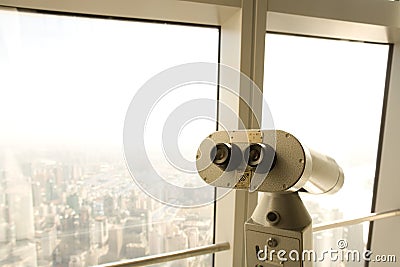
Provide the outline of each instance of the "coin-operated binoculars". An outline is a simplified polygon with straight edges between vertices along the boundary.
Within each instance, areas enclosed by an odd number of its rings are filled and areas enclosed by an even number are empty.
[[[311,266],[311,262],[302,260],[303,251],[312,249],[312,233],[311,229],[312,221],[310,216],[298,194],[299,191],[313,194],[334,193],[342,187],[344,180],[343,171],[333,159],[309,149],[302,144],[292,134],[279,130],[241,130],[237,131],[216,131],[203,140],[198,150],[196,164],[198,172],[203,180],[212,186],[244,190],[265,192],[264,196],[255,209],[252,215],[245,224],[247,267],[255,267],[304,267]]]

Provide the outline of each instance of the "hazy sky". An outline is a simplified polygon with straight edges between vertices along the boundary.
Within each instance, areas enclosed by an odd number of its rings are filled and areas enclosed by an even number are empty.
[[[127,108],[135,93],[143,83],[159,72],[179,64],[198,61],[217,62],[218,50],[218,30],[214,28],[194,27],[149,23],[46,15],[0,11],[0,126],[0,144],[59,144],[78,145],[82,144],[121,145],[123,124]],[[182,102],[199,97],[216,99],[216,90],[214,86],[213,90],[192,90],[190,95],[182,93],[174,94],[161,101],[159,107],[155,110],[153,124],[162,126],[162,115],[168,114]],[[215,130],[215,124],[207,124],[208,132]],[[188,129],[195,135],[199,129]],[[203,121],[200,128],[205,130]]]
[[[293,133],[304,144],[310,148],[334,158],[344,170],[345,178],[345,183],[341,191],[331,196],[312,196],[308,198],[329,209],[338,208],[344,212],[345,217],[367,214],[371,208],[372,195],[381,118],[388,52],[388,46],[384,45],[332,40],[267,34],[266,39],[265,80],[264,89],[265,95],[274,119],[275,127]]]

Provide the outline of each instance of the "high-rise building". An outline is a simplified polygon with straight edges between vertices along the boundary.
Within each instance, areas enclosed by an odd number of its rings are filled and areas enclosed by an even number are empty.
[[[196,227],[191,227],[184,230],[188,238],[188,247],[191,248],[195,248],[199,246],[199,229]]]
[[[149,251],[150,255],[152,255],[159,254],[164,252],[164,235],[160,233],[158,229],[154,229],[153,231],[149,233]]]
[[[80,198],[78,194],[77,193],[73,193],[73,194],[67,196],[67,205],[71,208],[77,213],[79,213],[80,207]]]
[[[42,203],[42,195],[40,182],[32,182],[32,188],[33,206],[35,207],[39,207]]]
[[[92,212],[94,217],[100,216],[104,216],[104,204],[102,200],[103,199],[96,199],[92,204]]]
[[[10,177],[6,177],[7,181],[7,187],[6,191],[7,193],[8,213],[9,211],[8,218],[15,224],[16,240],[33,240],[34,236],[33,208],[32,193],[32,188],[29,180],[25,177]]]
[[[129,217],[125,220],[124,227],[124,232],[123,241],[124,245],[128,244],[129,243],[139,243],[143,242],[145,237],[144,235],[146,227],[143,222],[142,218],[140,217]]]
[[[57,193],[55,191],[55,185],[53,180],[52,179],[48,179],[46,182],[46,187],[45,192],[46,200],[47,202],[51,202],[51,201],[56,199]]]
[[[83,205],[80,210],[79,217],[79,236],[80,242],[82,249],[88,249],[90,246],[90,216],[91,210],[90,212],[90,207],[86,205]]]
[[[104,215],[108,217],[111,216],[113,216],[115,213],[115,203],[113,197],[110,195],[106,195],[108,196],[105,196],[103,201],[104,211]]]
[[[98,216],[95,218],[95,222],[94,227],[95,227],[94,232],[94,238],[93,243],[97,245],[99,246],[97,247],[103,247],[108,240],[108,230],[107,217],[103,216]]]
[[[2,195],[0,198],[2,205],[1,212],[5,213],[3,220],[3,230],[6,234],[4,239],[5,251],[8,254],[0,264],[2,266],[6,266],[11,263],[13,265],[30,266],[37,267],[36,245],[33,241],[34,237],[34,227],[33,206],[31,181],[29,177],[24,176],[20,167],[17,163],[13,155],[6,153],[4,161],[4,170],[2,173],[0,183],[2,187]]]
[[[109,231],[109,238],[108,242],[109,250],[108,254],[113,260],[114,261],[118,260],[120,258],[123,244],[123,232],[121,223],[116,225],[114,225],[110,226]]]
[[[39,240],[40,240],[42,256],[43,259],[48,260],[52,258],[53,257],[53,253],[56,247],[57,243],[57,232],[55,224],[51,227],[47,228],[44,230],[40,232]]]

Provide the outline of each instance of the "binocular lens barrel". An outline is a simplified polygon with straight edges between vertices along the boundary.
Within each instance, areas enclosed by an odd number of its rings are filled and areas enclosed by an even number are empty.
[[[212,149],[210,154],[210,158],[214,164],[219,165],[225,165],[228,163],[229,163],[232,148],[230,144],[223,143],[219,143]]]

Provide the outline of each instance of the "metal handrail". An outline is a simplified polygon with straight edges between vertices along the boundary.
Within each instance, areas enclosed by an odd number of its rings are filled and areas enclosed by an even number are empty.
[[[339,220],[332,222],[324,224],[319,224],[315,226],[313,226],[312,230],[313,232],[317,232],[331,229],[341,227],[353,225],[358,224],[363,222],[372,221],[398,216],[400,216],[400,209],[396,209],[396,210],[387,211],[383,212],[372,213],[369,215],[353,219],[349,219]]]
[[[102,267],[133,267],[146,266],[155,264],[168,262],[181,259],[189,258],[195,256],[210,254],[231,249],[230,248],[230,244],[227,242],[215,244],[194,248],[171,252],[148,256],[130,260],[116,262],[100,265]],[[373,221],[391,217],[400,216],[400,208],[395,210],[388,211],[382,212],[372,213],[366,216],[361,217],[352,219],[343,220],[339,220],[332,222],[324,224],[320,224],[313,226],[312,231],[317,232],[331,229],[341,227],[353,225],[369,221]]]
[[[177,251],[148,256],[130,260],[116,262],[100,265],[98,266],[105,267],[131,267],[146,266],[161,263],[168,262],[176,260],[183,259],[195,256],[210,254],[222,251],[229,250],[231,245],[227,242],[222,243],[204,246]]]

